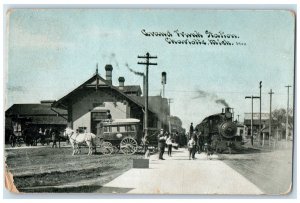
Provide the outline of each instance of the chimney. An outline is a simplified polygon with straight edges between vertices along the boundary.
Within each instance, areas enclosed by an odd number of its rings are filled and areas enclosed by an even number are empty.
[[[111,86],[112,84],[112,72],[113,68],[112,65],[108,64],[105,66],[106,74],[106,80]]]
[[[124,89],[124,85],[125,79],[124,77],[119,77],[118,82],[119,80],[119,89],[122,90]]]

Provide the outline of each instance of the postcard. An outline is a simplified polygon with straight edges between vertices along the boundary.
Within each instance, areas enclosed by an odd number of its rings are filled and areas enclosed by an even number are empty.
[[[253,195],[287,195],[293,190],[294,94],[295,48],[295,14],[288,10],[211,10],[189,9],[10,9],[7,13],[5,40],[5,121],[5,181],[7,190],[17,193],[55,193],[144,194]]]

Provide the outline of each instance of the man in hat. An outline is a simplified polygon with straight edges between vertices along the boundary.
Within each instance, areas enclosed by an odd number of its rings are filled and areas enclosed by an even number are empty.
[[[109,120],[113,119],[112,118],[110,111],[111,110],[107,110],[107,119]]]
[[[165,150],[166,136],[164,135],[164,131],[162,128],[158,136],[158,144],[159,154],[159,158],[160,160],[164,160],[163,155]]]

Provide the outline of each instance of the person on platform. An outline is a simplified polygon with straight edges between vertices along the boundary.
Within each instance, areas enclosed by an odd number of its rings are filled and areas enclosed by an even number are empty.
[[[190,131],[189,132],[190,134],[189,141],[193,135],[194,130],[193,123],[191,123],[190,127]]]
[[[158,144],[159,154],[159,158],[160,160],[164,160],[163,155],[165,150],[166,136],[164,135],[164,131],[162,128],[158,136]]]
[[[52,148],[57,148],[57,143],[56,145],[57,137],[56,130],[55,129],[51,129],[50,133],[51,131],[52,141]]]
[[[107,110],[107,118],[108,120],[112,120],[112,117],[110,113],[110,110]]]
[[[193,158],[194,159],[195,159],[195,155],[198,150],[198,140],[197,133],[196,129],[193,133],[193,136],[192,136],[195,142],[195,144],[192,156]]]
[[[171,158],[172,150],[172,138],[171,134],[170,134],[167,139],[166,142],[168,150],[168,156],[170,156]]]
[[[189,160],[191,160],[191,158],[194,159],[195,157],[194,158],[195,153],[194,155],[195,147],[196,143],[195,142],[194,137],[192,136],[188,143],[189,156]]]

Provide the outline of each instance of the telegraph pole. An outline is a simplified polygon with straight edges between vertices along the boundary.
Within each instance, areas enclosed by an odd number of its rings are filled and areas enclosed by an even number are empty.
[[[260,92],[260,107],[259,122],[259,139],[261,140],[262,136],[261,129],[262,129],[261,125],[262,127],[261,114],[261,107],[262,99],[261,94],[262,82],[261,80],[259,84]],[[264,139],[262,142],[262,147],[264,144]]]
[[[146,59],[146,62],[138,62],[139,65],[145,65],[146,67],[145,84],[145,114],[144,118],[145,128],[145,136],[147,139],[148,135],[148,78],[149,66],[152,65],[157,65],[157,63],[152,63],[148,60],[153,59],[157,59],[157,56],[149,56],[151,55],[147,52],[145,56],[138,56],[138,58]]]
[[[288,115],[289,109],[289,89],[291,86],[292,85],[288,85],[286,86],[288,91],[287,92],[287,104],[286,119],[286,142],[287,144],[287,139],[289,134],[288,123],[288,117],[289,113]]]
[[[270,108],[269,123],[269,148],[271,145],[271,138],[270,140],[271,136],[271,132],[272,118],[272,94],[274,94],[274,92],[272,92],[272,88],[269,93],[270,95]]]
[[[251,99],[252,100],[252,104],[251,107],[252,105],[251,118],[251,144],[253,147],[253,99],[257,99],[261,97],[255,96],[246,96],[245,99]]]
[[[168,101],[170,111],[169,112],[169,123],[168,121],[169,125],[169,131],[171,134],[171,103],[173,103],[173,99],[171,98],[169,98]]]

